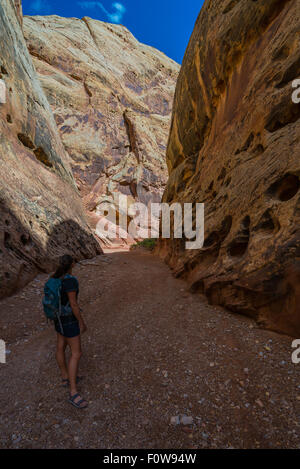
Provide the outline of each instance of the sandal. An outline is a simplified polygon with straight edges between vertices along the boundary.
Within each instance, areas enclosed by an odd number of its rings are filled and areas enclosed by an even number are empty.
[[[70,396],[69,401],[72,405],[79,409],[83,409],[87,407],[88,407],[88,402],[81,398],[78,402],[75,402],[76,399],[81,397],[79,393],[76,394],[72,396]],[[85,405],[81,405],[84,403],[85,403]]]

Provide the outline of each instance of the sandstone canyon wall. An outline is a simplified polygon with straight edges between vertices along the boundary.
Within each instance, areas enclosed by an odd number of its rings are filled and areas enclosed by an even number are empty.
[[[21,2],[13,0],[0,1],[0,79],[6,84],[6,103],[0,104],[0,271],[0,297],[10,293],[22,286],[41,269],[47,271],[51,270],[58,256],[67,251],[73,254],[77,259],[94,256],[101,251],[86,222],[85,215],[69,163],[69,157],[62,144],[52,112],[38,79],[22,33],[21,24]]]
[[[90,19],[62,18],[56,16],[42,17],[24,17],[24,32],[39,78],[53,111],[63,144],[71,159],[71,166],[93,229],[99,220],[103,206],[109,204],[116,208],[119,217],[118,194],[127,195],[128,206],[138,201],[147,205],[152,202],[160,202],[167,179],[167,171],[165,159],[166,146],[170,127],[172,105],[179,65],[154,48],[139,43],[125,27]],[[96,232],[108,246],[113,241],[106,238],[104,232]]]
[[[285,0],[206,0],[195,26],[184,60],[177,85],[170,137],[167,152],[169,180],[164,196],[164,202],[205,202],[205,242],[202,250],[186,251],[182,240],[161,240],[160,253],[178,275],[188,279],[191,289],[206,294],[210,302],[256,318],[260,324],[271,329],[300,336],[300,144],[300,105],[292,102],[292,81],[300,76],[300,2]]]
[[[23,22],[22,4],[22,0],[14,0],[14,4],[16,12],[20,25],[22,26]]]

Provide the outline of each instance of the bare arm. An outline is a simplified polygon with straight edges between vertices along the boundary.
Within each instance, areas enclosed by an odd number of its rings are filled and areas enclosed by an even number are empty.
[[[75,291],[73,292],[69,292],[67,293],[70,305],[72,309],[73,313],[79,322],[80,328],[82,333],[86,331],[86,329],[87,329],[84,321],[81,315],[80,309],[78,304],[77,299],[76,293]]]

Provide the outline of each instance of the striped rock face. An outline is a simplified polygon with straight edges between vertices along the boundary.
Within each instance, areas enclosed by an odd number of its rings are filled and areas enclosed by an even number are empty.
[[[4,80],[0,80],[0,104],[5,104],[6,102],[6,85]]]
[[[249,0],[207,0],[199,16],[187,50],[177,84],[171,130],[167,153],[169,179],[164,196],[164,202],[205,202],[205,241],[203,249],[188,252],[180,240],[162,240],[160,244],[161,254],[178,275],[187,278],[193,291],[205,293],[213,304],[223,305],[234,311],[254,317],[265,327],[299,336],[300,332],[300,148],[300,104],[292,99],[294,80],[300,78],[300,1],[278,0],[263,0],[256,2]]]
[[[25,43],[21,26],[21,14],[20,3],[13,0],[0,1],[0,40],[1,44],[0,65],[0,83],[5,83],[6,99],[0,102],[0,269],[0,297],[10,294],[30,280],[41,270],[50,272],[58,257],[66,252],[73,254],[76,259],[94,256],[101,251],[88,226],[83,208],[69,164],[69,157],[62,144],[50,106],[41,87]]]
[[[18,19],[21,26],[22,26],[23,19],[22,6],[22,0],[14,0],[14,4],[17,16]]]
[[[139,43],[125,27],[105,23],[87,18],[80,19],[51,17],[24,17],[24,32],[29,49],[42,86],[52,108],[64,147],[70,157],[69,161],[93,228],[98,224],[104,204],[111,204],[119,212],[117,201],[120,194],[127,196],[128,206],[138,201],[146,205],[160,201],[167,179],[165,155],[170,125],[172,105],[179,65],[154,48]],[[107,245],[111,245],[111,240],[105,238],[98,225],[97,233]]]

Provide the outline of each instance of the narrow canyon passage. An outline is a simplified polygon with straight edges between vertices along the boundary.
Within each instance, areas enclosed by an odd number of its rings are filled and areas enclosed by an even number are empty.
[[[67,401],[67,390],[62,388],[54,357],[55,345],[55,334],[52,326],[47,326],[40,307],[41,295],[46,276],[42,274],[17,295],[0,301],[0,322],[1,338],[7,341],[7,364],[0,364],[1,389],[0,447],[13,448],[274,448],[299,448],[300,366],[291,363],[292,338],[260,329],[253,321],[207,304],[205,298],[188,293],[185,282],[173,278],[168,268],[155,256],[143,250],[111,253],[82,263],[74,270],[80,281],[80,300],[89,330],[83,337],[83,355],[80,374],[85,377],[80,386],[81,393],[90,403],[87,410],[76,410]]]

